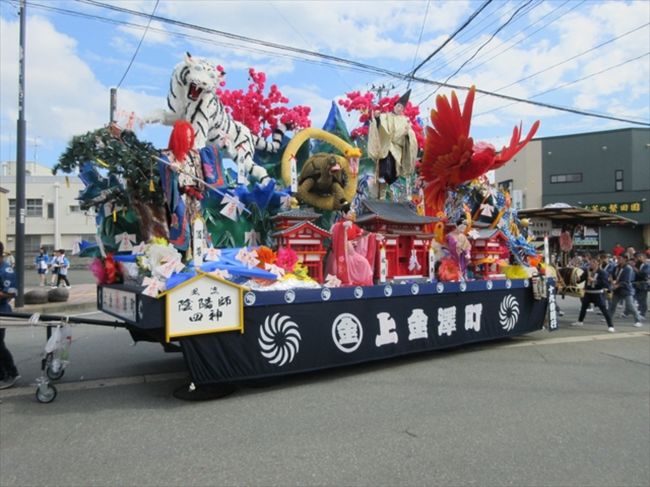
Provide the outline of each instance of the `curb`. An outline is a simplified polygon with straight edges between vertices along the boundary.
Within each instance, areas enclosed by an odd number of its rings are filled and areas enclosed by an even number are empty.
[[[18,312],[27,313],[54,314],[71,314],[74,312],[97,311],[97,303],[93,299],[93,301],[77,303],[50,303],[39,305],[27,305],[20,308],[14,307],[14,311]]]

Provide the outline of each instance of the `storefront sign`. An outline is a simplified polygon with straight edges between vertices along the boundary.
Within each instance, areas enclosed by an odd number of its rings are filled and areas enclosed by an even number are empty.
[[[609,203],[591,203],[583,205],[584,208],[605,213],[619,214],[620,213],[642,213],[642,201],[637,201],[635,202]]]
[[[177,286],[163,294],[166,301],[166,340],[175,337],[239,330],[243,333],[243,288],[209,274],[199,274],[199,275]]]
[[[552,231],[552,222],[550,219],[540,218],[531,218],[529,224],[529,229],[536,238],[542,238],[546,235],[550,235]]]

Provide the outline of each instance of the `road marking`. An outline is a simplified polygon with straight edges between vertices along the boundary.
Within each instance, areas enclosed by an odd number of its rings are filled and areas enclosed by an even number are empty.
[[[189,379],[187,372],[171,372],[169,373],[151,374],[135,376],[120,377],[82,381],[67,382],[63,383],[52,382],[59,393],[63,392],[98,389],[119,386],[138,384],[153,383],[182,379]],[[0,399],[34,394],[36,389],[36,384],[31,384],[0,391]]]
[[[568,343],[574,343],[609,340],[616,339],[631,338],[643,336],[650,336],[650,332],[644,331],[637,331],[639,332],[609,333],[605,333],[597,335],[577,336],[552,338],[536,340],[527,339],[523,341],[511,344],[503,345],[499,348],[512,348],[543,345],[550,345]]]

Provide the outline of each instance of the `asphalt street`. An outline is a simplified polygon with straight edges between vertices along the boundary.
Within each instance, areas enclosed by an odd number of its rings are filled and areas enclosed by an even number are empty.
[[[596,313],[590,313],[583,328],[568,328],[577,313],[575,299],[561,302],[566,313],[557,332],[540,331],[518,338],[424,354],[367,365],[303,375],[258,388],[243,387],[224,399],[202,402],[185,402],[174,398],[171,393],[188,381],[181,354],[166,354],[158,344],[140,343],[133,347],[128,333],[119,329],[75,325],[70,362],[64,377],[57,384],[59,395],[51,404],[37,404],[30,381],[38,376],[45,331],[41,328],[7,329],[7,344],[15,355],[23,377],[18,388],[0,392],[0,486],[25,485],[321,485],[650,486],[650,336],[647,328],[632,328],[630,320],[617,320],[617,334],[609,334]]]
[[[76,284],[81,284],[94,283],[95,280],[91,272],[87,269],[70,269],[68,275],[68,279],[73,286]],[[25,269],[25,287],[35,287],[39,285],[39,275],[34,269]],[[50,284],[51,274],[47,274],[47,283]]]

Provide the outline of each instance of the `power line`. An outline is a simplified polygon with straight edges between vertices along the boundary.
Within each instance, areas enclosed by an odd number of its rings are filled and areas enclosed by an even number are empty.
[[[468,37],[472,39],[477,39],[492,26],[498,24],[500,16],[508,15],[516,9],[516,5],[513,5],[500,15],[498,12],[499,7],[494,11],[487,14],[487,16],[480,20],[463,33]],[[455,60],[462,57],[473,49],[473,45],[471,43],[465,47],[461,47],[461,45],[455,46],[448,52],[446,56],[451,61],[442,61],[436,65],[431,67],[425,71],[427,75],[431,75],[450,65]],[[496,19],[488,23],[485,27],[484,27],[474,31],[475,28],[484,23],[486,19]]]
[[[412,69],[414,68],[417,57],[421,43],[422,37],[428,14],[430,4],[430,0],[427,0],[426,8],[421,27],[419,35],[418,40],[417,46],[413,58],[412,65]],[[410,79],[407,85],[407,90],[410,85]]]
[[[650,51],[647,52],[634,58],[632,58],[594,73],[592,73],[581,78],[562,84],[550,89],[543,91],[531,96],[530,98],[535,98],[566,87],[604,73],[635,61],[647,56],[650,55]],[[477,114],[477,116],[494,112],[513,105],[517,103],[517,102],[499,107]],[[650,125],[650,123],[644,123],[636,122],[640,125]]]
[[[118,90],[119,89],[126,76],[130,69],[137,55],[149,28],[152,19],[157,9],[160,0],[156,0],[154,7],[150,16],[147,24],[138,44],[128,65],[122,77],[117,85]]]
[[[471,67],[470,69],[466,70],[466,73],[475,70],[513,48],[534,35],[543,30],[556,21],[570,12],[574,10],[584,3],[587,0],[583,0],[579,2],[573,2],[571,8],[565,12],[562,13],[555,18],[551,19],[546,23],[537,29],[525,36],[521,36],[519,40],[513,43],[493,56],[486,59],[482,62]],[[520,31],[522,35],[528,28],[532,27],[561,8],[571,0],[567,0],[550,12]],[[486,51],[485,54],[492,52],[498,48],[498,46],[493,49]]]
[[[259,40],[203,27],[158,16],[152,16],[153,19],[163,23],[171,23],[192,30],[197,30],[216,35],[220,35],[243,42],[261,45],[275,49],[299,53],[306,56],[319,58],[348,68],[391,77],[395,79],[406,80],[410,78],[415,82],[428,85],[442,86],[461,91],[468,91],[470,87],[440,82],[420,77],[409,77],[409,75],[355,61],[293,47]],[[639,125],[650,126],[650,123],[575,109],[570,107],[566,107],[524,99],[480,89],[476,89],[477,93],[507,100],[575,114],[579,115],[612,120]],[[91,0],[77,0],[77,1],[142,17],[149,15],[143,13]],[[277,53],[266,53],[270,55],[281,55]],[[300,59],[305,62],[310,62],[310,60]],[[179,33],[179,35],[191,36]],[[33,5],[33,2],[28,2]]]
[[[525,8],[532,3],[533,0],[529,0],[517,9],[491,36],[491,37],[478,47],[478,49],[464,62],[445,80],[445,84],[453,77],[465,66],[475,58],[482,49],[484,47],[490,42],[491,42],[498,33],[513,21],[513,20],[517,15],[520,12]],[[440,87],[438,87],[423,99],[418,105],[419,106],[421,105],[438,91]]]
[[[475,12],[470,15],[466,21],[449,36],[443,43],[421,62],[409,73],[408,77],[413,77],[418,70],[444,48],[445,46],[474,20],[493,0],[486,0]]]
[[[228,48],[248,51],[254,53],[286,58],[306,63],[311,64],[329,67],[335,69],[345,69],[345,70],[376,74],[376,69],[370,69],[356,66],[337,64],[320,60],[311,59],[294,55],[279,51],[272,51],[239,44],[234,44],[223,41],[218,41],[199,36],[171,30],[158,29],[150,26],[149,30],[162,33],[181,38],[196,40],[213,45],[219,45]],[[32,2],[27,2],[31,7],[44,10],[81,18],[86,18],[100,22],[116,25],[121,25],[144,30],[145,26],[125,21],[70,10],[49,5],[45,5]],[[0,0],[3,3],[8,3],[12,0]]]
[[[534,73],[502,87],[498,88],[497,91],[508,88],[519,83],[530,79],[538,75],[548,71],[554,68],[583,56],[606,45],[622,38],[650,25],[650,21],[618,36],[609,39],[589,49],[564,60]]]
[[[291,29],[305,42],[305,45],[310,46],[311,43],[307,40],[297,28],[290,22],[274,4],[274,2],[270,1],[268,3],[276,12]],[[336,74],[343,83],[350,89],[353,89],[348,82],[335,70]]]

